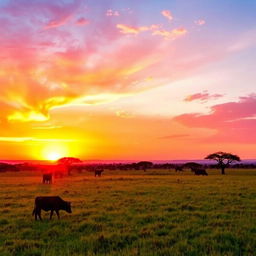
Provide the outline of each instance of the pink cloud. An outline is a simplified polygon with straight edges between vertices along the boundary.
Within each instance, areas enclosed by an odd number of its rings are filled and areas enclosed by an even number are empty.
[[[90,23],[90,21],[89,20],[84,18],[85,17],[82,17],[78,19],[77,18],[76,25],[82,25],[80,26],[85,25],[86,25]]]
[[[168,10],[164,10],[160,13],[170,21],[174,18],[173,17],[170,11]]]
[[[120,13],[117,11],[110,9],[106,11],[106,16],[120,16]]]
[[[58,20],[52,20],[47,23],[44,27],[44,29],[50,29],[59,27],[64,25],[70,20],[71,16],[66,16],[68,17],[64,17]]]
[[[195,24],[199,26],[202,26],[206,24],[206,21],[202,19],[201,19],[194,21]]]
[[[235,142],[246,143],[255,143],[256,141],[256,95],[253,94],[248,96],[240,98],[238,102],[230,102],[213,106],[209,114],[201,114],[197,113],[191,114],[185,114],[175,117],[174,120],[182,124],[191,128],[204,128],[211,129],[216,131],[216,135],[207,138],[206,142],[227,142],[231,143]]]
[[[3,21],[4,26],[0,27],[1,36],[0,45],[0,68],[2,76],[0,78],[0,103],[4,105],[0,118],[6,118],[11,115],[12,121],[23,118],[29,120],[35,119],[40,120],[49,118],[49,111],[56,106],[62,106],[76,100],[81,100],[89,94],[115,94],[136,93],[142,90],[162,85],[162,81],[171,82],[190,75],[198,67],[210,62],[208,53],[213,51],[202,52],[194,46],[192,54],[186,44],[167,43],[157,36],[151,36],[155,32],[160,30],[161,26],[153,24],[152,25],[135,27],[121,24],[117,25],[122,32],[118,31],[114,22],[103,15],[82,33],[78,33],[77,27],[68,24],[60,29],[41,29],[47,20],[53,21],[49,25],[56,27],[63,24],[70,16],[74,22],[81,16],[81,1],[66,4],[62,1],[41,1],[37,6],[33,2],[24,9],[25,0],[20,1],[12,1],[5,10],[7,16],[10,16]],[[188,32],[184,29],[174,29],[167,33],[170,38],[174,39]],[[135,34],[144,33],[142,37],[124,37],[121,33]],[[192,55],[199,53],[195,51],[199,51],[201,58],[195,60]],[[153,77],[153,81],[145,81],[146,77]],[[19,16],[19,23],[16,22],[15,16]],[[82,17],[80,23],[84,22]]]
[[[184,100],[184,101],[188,101],[189,102],[197,100],[205,102],[206,101],[213,99],[217,99],[221,97],[223,97],[223,95],[221,94],[212,94],[212,95],[207,92],[202,92],[204,93],[198,93],[187,96]]]

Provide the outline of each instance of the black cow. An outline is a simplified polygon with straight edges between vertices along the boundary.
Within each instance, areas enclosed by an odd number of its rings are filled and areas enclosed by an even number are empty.
[[[191,168],[191,171],[194,172],[195,175],[203,175],[208,176],[208,174],[205,169],[199,168]]]
[[[50,219],[51,219],[54,211],[55,211],[58,217],[58,219],[60,218],[59,214],[59,210],[64,210],[69,213],[72,213],[71,208],[71,203],[63,200],[58,196],[43,196],[39,197],[36,197],[35,200],[35,206],[32,215],[35,215],[35,220],[37,220],[37,215],[41,221],[42,220],[41,215],[41,210],[47,211],[51,211],[50,215]]]
[[[50,173],[48,174],[43,174],[43,183],[46,184],[51,184],[52,182],[52,174]]]
[[[95,178],[96,176],[101,177],[101,175],[104,170],[102,169],[97,169],[99,170],[95,170]]]
[[[180,166],[176,166],[175,169],[176,172],[182,172],[183,170],[184,169]]]

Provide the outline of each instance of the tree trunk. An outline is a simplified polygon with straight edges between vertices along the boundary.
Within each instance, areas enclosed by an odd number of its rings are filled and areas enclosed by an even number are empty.
[[[224,175],[225,175],[225,166],[221,166],[221,174]]]

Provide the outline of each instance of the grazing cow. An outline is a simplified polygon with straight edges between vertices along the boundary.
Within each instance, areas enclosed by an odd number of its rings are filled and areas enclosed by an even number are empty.
[[[203,175],[208,176],[208,174],[205,169],[200,168],[202,169],[196,168],[191,168],[191,171],[194,172],[195,175]]]
[[[175,169],[176,172],[179,172],[177,171],[182,172],[183,170],[183,168],[181,166],[176,166]]]
[[[43,174],[43,183],[46,184],[51,184],[52,182],[52,174],[50,173],[48,174]]]
[[[60,219],[59,212],[59,210],[64,210],[69,213],[72,213],[71,208],[71,203],[63,200],[58,196],[43,196],[39,197],[36,197],[35,200],[35,204],[34,209],[32,215],[36,216],[35,217],[35,220],[37,220],[37,215],[41,221],[42,220],[41,215],[41,210],[47,211],[51,211],[50,215],[50,219],[52,219],[53,212],[55,211],[58,217],[58,219]]]
[[[96,176],[101,177],[101,175],[104,170],[102,169],[97,169],[99,170],[95,170],[95,178]]]

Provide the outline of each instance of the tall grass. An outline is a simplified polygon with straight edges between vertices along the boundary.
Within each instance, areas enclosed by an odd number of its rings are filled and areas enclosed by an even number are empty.
[[[71,177],[55,180],[53,185],[41,185],[41,176],[28,172],[15,174],[5,173],[0,175],[0,255],[64,255],[150,255],[189,255],[193,256],[208,255],[256,255],[256,170],[228,170],[226,176],[220,176],[218,170],[210,170],[208,177],[195,176],[189,171],[179,174],[171,170],[151,170],[146,172],[140,171],[106,171],[102,178],[94,178],[91,173],[75,174]],[[64,199],[72,202],[73,214],[61,212],[61,219],[57,220],[56,215],[51,222],[48,213],[43,213],[43,221],[34,221],[32,214],[34,198],[39,195],[59,195]]]

